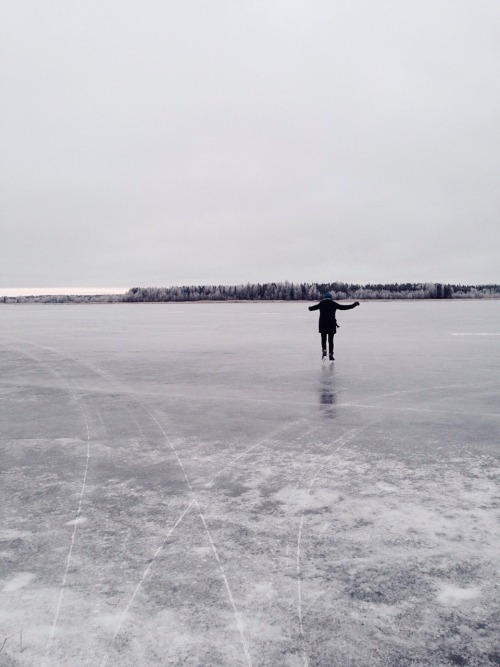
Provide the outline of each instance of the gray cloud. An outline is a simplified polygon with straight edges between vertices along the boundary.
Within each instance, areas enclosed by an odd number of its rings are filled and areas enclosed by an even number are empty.
[[[5,101],[0,112],[1,227],[0,286],[73,285],[117,285],[294,280],[498,282],[498,228],[500,7],[496,1],[467,2],[463,0],[302,2],[160,1],[105,0],[76,3],[51,0],[36,5],[22,0],[6,0],[1,8],[1,78]]]

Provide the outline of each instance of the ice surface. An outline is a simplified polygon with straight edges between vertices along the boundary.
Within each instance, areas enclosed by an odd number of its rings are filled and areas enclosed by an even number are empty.
[[[360,308],[340,314],[334,364],[322,363],[316,316],[302,303],[37,306],[0,306],[0,638],[2,666],[237,666],[385,667],[500,664],[499,485],[500,301],[363,303]]]

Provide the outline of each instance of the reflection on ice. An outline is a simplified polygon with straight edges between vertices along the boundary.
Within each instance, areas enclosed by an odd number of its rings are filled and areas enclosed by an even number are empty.
[[[336,400],[335,393],[335,388],[334,381],[335,383],[334,366],[330,362],[328,365],[324,364],[321,376],[319,389],[320,399],[320,403],[324,406],[333,406]]]

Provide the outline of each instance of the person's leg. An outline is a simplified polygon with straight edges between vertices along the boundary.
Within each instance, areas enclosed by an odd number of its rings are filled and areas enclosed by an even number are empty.
[[[327,338],[327,334],[322,332],[321,333],[321,340],[322,352],[322,356],[325,357],[326,355]]]
[[[333,355],[334,349],[334,333],[329,333],[328,336],[329,354],[330,360],[334,359]]]

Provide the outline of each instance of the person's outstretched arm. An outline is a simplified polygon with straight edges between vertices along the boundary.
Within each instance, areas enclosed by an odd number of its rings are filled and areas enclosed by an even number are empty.
[[[319,303],[309,307],[308,309],[309,311],[313,311],[319,309],[320,305]]]
[[[352,304],[348,305],[340,304],[336,302],[335,303],[337,309],[342,310],[347,310],[352,309],[360,305],[357,301]]]

